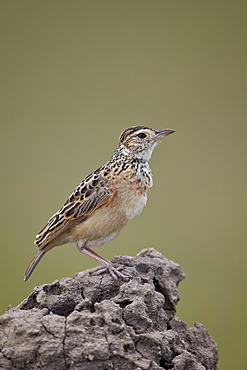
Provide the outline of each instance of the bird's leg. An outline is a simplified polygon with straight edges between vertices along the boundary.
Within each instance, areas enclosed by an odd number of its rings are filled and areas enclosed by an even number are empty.
[[[120,270],[124,267],[122,266],[121,266],[117,268],[114,267],[111,262],[106,259],[98,254],[94,251],[87,247],[78,247],[79,251],[85,254],[99,262],[104,266],[103,268],[93,273],[92,275],[99,275],[104,272],[108,270],[112,277],[116,280],[120,277],[126,280],[128,280],[132,277],[127,276],[123,274],[118,270]]]

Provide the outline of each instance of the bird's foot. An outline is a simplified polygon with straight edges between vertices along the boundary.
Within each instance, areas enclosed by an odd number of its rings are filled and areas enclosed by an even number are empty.
[[[100,269],[91,274],[94,275],[99,275],[104,272],[108,271],[115,280],[118,280],[118,278],[121,278],[125,280],[128,280],[132,277],[124,275],[120,272],[124,267],[125,266],[120,266],[116,268],[112,265],[112,263],[103,257],[98,254],[93,250],[87,247],[78,247],[79,251],[89,256],[99,262],[104,266]]]
[[[124,267],[125,266],[120,266],[116,268],[110,263],[109,265],[105,266],[102,268],[98,270],[91,274],[94,275],[99,275],[107,271],[109,271],[109,272],[114,279],[117,280],[120,278],[127,280],[131,279],[131,276],[124,275],[124,274],[120,272]]]

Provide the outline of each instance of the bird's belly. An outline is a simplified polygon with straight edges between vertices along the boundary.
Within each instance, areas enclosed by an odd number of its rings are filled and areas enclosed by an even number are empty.
[[[106,244],[111,240],[116,237],[121,230],[127,223],[128,221],[125,215],[116,207],[108,207],[104,205],[96,210],[84,221],[76,225],[70,232],[70,236],[72,237],[72,241],[76,242],[80,240],[85,243],[86,241],[88,247],[91,241],[97,241],[97,246]]]
[[[145,192],[144,194],[138,195],[140,194],[136,194],[126,199],[123,203],[122,209],[126,216],[129,221],[135,217],[136,215],[140,215],[147,201],[147,196]]]
[[[98,239],[94,240],[87,240],[86,242],[82,240],[83,247],[84,246],[89,248],[93,248],[107,244],[117,236],[121,230],[117,231],[116,231],[106,236],[104,236]]]
[[[146,203],[146,195],[142,195],[128,197],[126,195],[124,199],[118,197],[111,203],[108,205],[104,205],[96,210],[84,221],[76,225],[70,232],[70,241],[74,242],[78,242],[88,247],[94,247],[103,245],[113,240],[128,222],[135,216],[140,214]]]

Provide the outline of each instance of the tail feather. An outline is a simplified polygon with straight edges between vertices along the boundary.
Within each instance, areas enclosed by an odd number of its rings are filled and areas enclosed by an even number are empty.
[[[38,250],[37,254],[36,254],[28,267],[24,276],[24,281],[25,281],[29,278],[33,271],[44,255],[45,255],[46,251],[42,250]]]

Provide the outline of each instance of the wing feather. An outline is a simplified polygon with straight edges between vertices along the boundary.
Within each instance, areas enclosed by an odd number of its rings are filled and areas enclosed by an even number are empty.
[[[112,195],[112,193],[107,186],[107,179],[97,170],[81,182],[82,183],[76,188],[62,208],[49,219],[47,224],[39,233],[36,237],[35,244],[37,244],[39,248],[43,248],[45,246],[61,233],[69,229],[79,222],[82,222],[99,207],[108,202]]]

